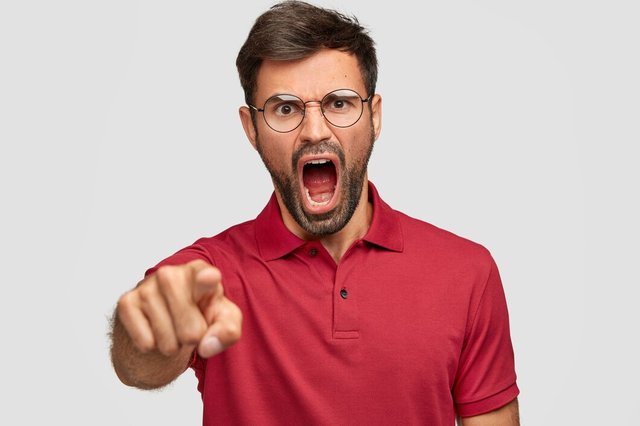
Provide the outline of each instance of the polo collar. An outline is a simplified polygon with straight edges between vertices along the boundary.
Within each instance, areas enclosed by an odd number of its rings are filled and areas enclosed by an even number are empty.
[[[381,199],[375,186],[369,181],[368,185],[369,193],[369,201],[371,201],[373,206],[373,215],[371,225],[368,231],[363,238],[363,240],[389,250],[398,252],[402,252],[404,247],[404,242],[402,228],[400,223],[399,214]]]
[[[274,260],[285,256],[305,244],[306,241],[298,237],[287,229],[282,219],[277,199],[274,192],[268,203],[256,219],[255,224],[256,240],[261,257],[266,261]],[[369,181],[368,186],[368,195],[373,207],[373,213],[371,225],[363,240],[388,250],[400,252],[403,250],[403,239],[402,230],[397,212],[395,211],[381,199],[374,185]]]

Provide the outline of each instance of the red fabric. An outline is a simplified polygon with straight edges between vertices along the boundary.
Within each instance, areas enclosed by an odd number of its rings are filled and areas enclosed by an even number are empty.
[[[374,206],[372,224],[366,236],[351,247],[337,265],[319,242],[301,240],[285,228],[274,196],[256,220],[237,225],[212,238],[203,238],[160,264],[180,264],[200,257],[221,269],[226,294],[244,313],[243,336],[237,344],[210,360],[196,359],[194,365],[204,406],[204,425],[225,424],[401,424],[454,425],[456,413],[466,417],[491,411],[513,400],[518,394],[506,304],[498,271],[488,251],[479,245],[390,209],[370,184],[369,197]]]

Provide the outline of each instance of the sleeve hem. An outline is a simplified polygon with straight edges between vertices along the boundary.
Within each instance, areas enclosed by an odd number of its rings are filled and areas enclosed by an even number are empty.
[[[487,413],[493,411],[502,407],[516,398],[519,394],[519,389],[516,383],[514,383],[504,390],[498,393],[478,401],[463,403],[457,403],[456,408],[457,414],[462,417],[468,417]]]

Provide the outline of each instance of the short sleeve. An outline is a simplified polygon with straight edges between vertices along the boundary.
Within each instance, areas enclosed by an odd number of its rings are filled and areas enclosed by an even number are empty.
[[[514,355],[510,334],[509,321],[506,300],[496,263],[491,259],[490,271],[476,311],[472,316],[471,325],[464,344],[456,376],[453,393],[457,413],[462,417],[474,416],[498,409],[515,399],[519,392],[516,382]]]
[[[145,272],[145,277],[146,277],[152,274],[159,268],[166,265],[182,265],[198,259],[204,260],[206,262],[213,265],[214,263],[210,254],[207,250],[195,242],[193,245],[182,249],[165,259],[161,261],[153,267],[149,269]]]

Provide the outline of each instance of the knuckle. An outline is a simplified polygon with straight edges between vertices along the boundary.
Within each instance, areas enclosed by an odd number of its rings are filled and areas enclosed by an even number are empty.
[[[151,304],[156,300],[158,296],[158,292],[157,288],[152,282],[147,285],[141,286],[135,290],[134,290],[137,296],[140,300],[140,303],[144,306]]]
[[[240,322],[242,322],[243,316],[241,309],[235,304],[230,302],[232,313]]]
[[[231,343],[239,340],[242,334],[242,330],[241,323],[237,321],[226,321],[223,327],[222,326],[222,331],[225,337],[225,340]]]
[[[136,314],[141,308],[141,304],[137,294],[130,292],[124,295],[118,300],[116,308],[116,318],[124,327],[129,332],[132,327],[135,327],[136,323]]]
[[[174,341],[166,341],[159,345],[158,349],[160,353],[166,356],[170,356],[175,354],[178,351],[179,347],[178,343]]]
[[[241,323],[237,322],[233,322],[228,327],[228,331],[230,338],[234,341],[236,341],[240,339],[242,335],[242,327]]]
[[[134,339],[133,340],[134,344],[138,349],[140,352],[144,353],[148,353],[154,350],[155,348],[155,343],[152,339],[148,339],[139,337]]]
[[[222,308],[225,316],[233,320],[238,321],[242,321],[242,313],[239,307],[228,299],[225,299],[225,302]]]
[[[178,327],[177,328],[176,332],[178,339],[181,343],[192,344],[196,343],[199,341],[206,331],[206,327],[203,322],[191,320]]]
[[[220,324],[221,332],[224,336],[224,340],[229,342],[229,344],[236,342],[241,338],[243,317],[242,313],[239,307],[226,298],[219,308],[218,316]]]
[[[201,259],[195,259],[187,264],[189,267],[194,268],[201,268],[206,266],[209,265],[208,263]]]
[[[159,285],[161,286],[165,286],[169,284],[175,280],[177,273],[177,267],[169,265],[159,267],[155,274],[155,275]]]
[[[179,344],[173,330],[161,329],[155,330],[156,348],[162,355],[168,356],[174,354],[179,348]]]
[[[213,292],[211,295],[214,300],[218,301],[222,301],[225,299],[224,290],[224,286],[219,281],[214,288]]]
[[[234,342],[238,341],[241,337],[242,333],[241,327],[237,325],[232,325],[227,327],[227,332],[228,338],[230,342]]]
[[[120,297],[117,304],[117,308],[119,312],[123,311],[127,311],[132,308],[137,304],[137,299],[135,291],[129,291]]]
[[[156,272],[158,287],[163,294],[174,294],[182,290],[188,281],[188,272],[184,267],[176,266],[163,266]]]

